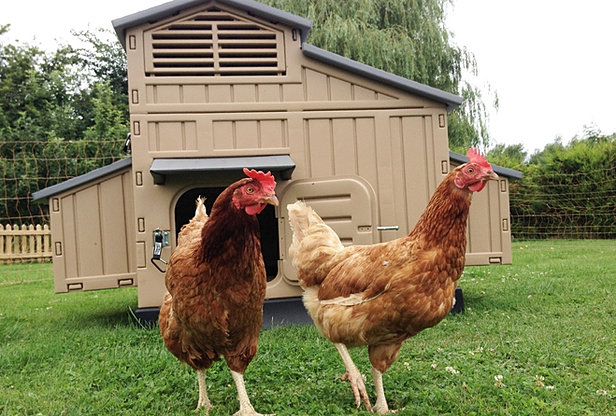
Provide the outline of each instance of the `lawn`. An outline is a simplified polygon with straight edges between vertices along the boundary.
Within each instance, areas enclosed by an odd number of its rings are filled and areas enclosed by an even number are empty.
[[[616,241],[544,241],[514,242],[514,266],[467,267],[460,283],[465,295],[466,313],[448,317],[437,326],[407,340],[397,361],[384,376],[385,390],[391,408],[404,415],[615,415],[616,407]],[[136,306],[136,288],[54,295],[50,264],[0,265],[0,415],[196,415],[197,385],[195,373],[165,350],[157,329],[137,325],[130,311]],[[367,411],[355,409],[349,385],[338,380],[344,369],[334,347],[317,333],[313,326],[277,327],[261,333],[258,354],[246,372],[246,384],[254,406],[260,412],[281,415],[367,415]],[[209,394],[214,406],[209,415],[230,415],[238,409],[233,382],[226,366],[219,362],[206,374]],[[367,386],[374,402],[366,349],[351,350],[358,366],[368,376]]]

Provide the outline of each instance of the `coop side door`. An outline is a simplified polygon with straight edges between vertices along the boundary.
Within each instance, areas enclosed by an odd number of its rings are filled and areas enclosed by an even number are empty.
[[[131,170],[127,169],[114,175],[94,181],[79,188],[50,198],[50,211],[52,235],[53,264],[55,293],[136,286],[135,244],[134,207]]]
[[[334,178],[294,181],[285,191],[281,201],[281,227],[284,231],[283,236],[283,245],[281,249],[282,267],[284,279],[293,284],[298,284],[296,272],[288,255],[288,248],[292,240],[292,232],[289,225],[286,206],[298,200],[304,201],[307,205],[311,206],[338,235],[344,245],[367,244],[372,244],[377,242],[376,220],[377,216],[374,191],[371,186],[358,177],[338,177]]]

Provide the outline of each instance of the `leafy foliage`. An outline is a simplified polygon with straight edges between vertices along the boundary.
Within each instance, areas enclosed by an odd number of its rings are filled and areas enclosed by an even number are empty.
[[[551,238],[616,238],[616,154],[616,134],[605,135],[592,131],[587,131],[584,138],[575,137],[567,144],[563,144],[560,138],[528,158],[521,145],[508,146],[498,145],[488,152],[488,158],[493,163],[522,171],[524,178],[510,182],[510,210],[514,237],[524,239]]]
[[[35,46],[24,44],[5,44],[1,38],[8,28],[0,29],[0,173],[4,179],[0,184],[0,217],[21,222],[32,222],[33,218],[46,215],[41,206],[31,206],[29,196],[31,192],[89,171],[123,157],[121,144],[128,130],[128,107],[126,77],[126,65],[123,51],[118,43],[107,44],[92,32],[83,32],[77,35],[87,46],[78,50],[70,46],[60,46],[55,52],[46,52]]]
[[[298,0],[263,0],[269,5],[309,19],[314,23],[308,41],[316,46],[366,64],[430,86],[462,96],[465,102],[449,116],[449,128],[450,148],[464,153],[469,146],[483,145],[487,147],[489,143],[486,107],[480,90],[463,80],[463,71],[478,72],[474,56],[470,51],[452,44],[450,34],[445,25],[445,9],[453,0],[316,0],[312,1]]]

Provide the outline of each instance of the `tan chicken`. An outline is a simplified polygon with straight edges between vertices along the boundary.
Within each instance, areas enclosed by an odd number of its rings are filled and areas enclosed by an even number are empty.
[[[204,407],[207,413],[212,406],[206,393],[205,370],[223,356],[230,370],[237,389],[240,409],[235,415],[257,415],[247,395],[243,374],[257,351],[257,343],[263,316],[263,305],[266,288],[266,273],[261,250],[258,220],[256,216],[269,204],[278,205],[274,191],[276,184],[272,174],[243,169],[248,177],[235,182],[224,190],[215,201],[208,219],[202,200],[198,200],[195,216],[179,233],[177,246],[170,258],[165,278],[167,290],[159,316],[159,323],[164,344],[181,362],[186,363],[197,371],[199,387],[198,409]]]
[[[424,329],[434,326],[443,319],[452,308],[456,283],[464,268],[465,258],[467,217],[473,193],[482,190],[487,181],[498,178],[491,166],[477,150],[471,148],[467,154],[469,162],[455,168],[441,182],[414,228],[408,236],[380,244],[344,247],[336,234],[311,208],[300,201],[288,205],[289,219],[293,232],[293,240],[289,249],[301,285],[305,291],[302,300],[320,333],[334,343],[346,367],[346,372],[342,379],[350,382],[357,407],[363,402],[367,409],[383,414],[389,411],[383,388],[382,375],[396,359],[404,341]],[[376,404],[371,407],[362,376],[350,357],[347,348],[367,345],[376,393]]]

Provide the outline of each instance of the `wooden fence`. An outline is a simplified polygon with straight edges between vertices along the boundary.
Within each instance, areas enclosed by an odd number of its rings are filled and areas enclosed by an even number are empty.
[[[52,256],[51,243],[51,231],[48,225],[21,225],[5,226],[0,224],[0,264],[7,263],[34,261],[50,261]]]

